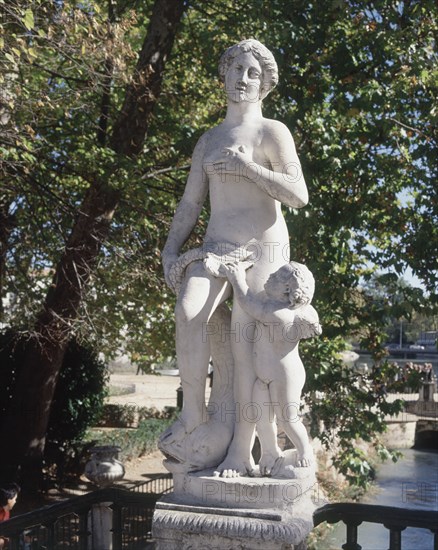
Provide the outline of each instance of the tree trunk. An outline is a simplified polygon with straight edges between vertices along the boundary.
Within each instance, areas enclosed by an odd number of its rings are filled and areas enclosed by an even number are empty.
[[[0,324],[3,320],[3,298],[5,298],[4,286],[6,266],[6,254],[8,247],[9,236],[13,226],[13,216],[9,214],[9,210],[10,206],[9,202],[2,198],[0,201]]]
[[[39,481],[50,409],[58,376],[68,342],[72,332],[72,323],[78,316],[85,288],[94,269],[102,244],[108,233],[111,221],[120,199],[119,192],[112,189],[105,182],[96,180],[91,184],[81,207],[62,256],[57,266],[52,285],[47,295],[43,309],[37,319],[34,332],[30,335],[24,362],[18,374],[11,405],[6,416],[0,420],[0,439],[2,446],[0,457],[0,471],[5,478],[6,471],[10,477],[20,477],[27,490],[35,488],[35,482]],[[156,0],[148,29],[134,77],[126,93],[126,99],[113,130],[111,145],[117,153],[133,157],[140,152],[146,135],[151,113],[159,95],[165,64],[172,47],[177,27],[184,11],[184,2],[177,0]]]

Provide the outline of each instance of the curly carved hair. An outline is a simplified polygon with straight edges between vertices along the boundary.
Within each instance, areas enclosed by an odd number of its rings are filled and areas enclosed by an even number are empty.
[[[305,265],[291,261],[289,265],[291,271],[291,275],[290,279],[295,278],[298,282],[298,288],[289,290],[289,300],[292,307],[301,306],[309,304],[312,300],[315,288],[315,283],[314,278],[310,270]]]
[[[251,52],[261,65],[262,71],[262,85],[260,91],[260,98],[264,99],[269,93],[278,83],[278,66],[271,52],[261,43],[254,39],[248,39],[242,41],[237,44],[230,47],[223,53],[219,61],[219,75],[221,82],[225,82],[225,76],[229,67],[237,56],[243,53]]]

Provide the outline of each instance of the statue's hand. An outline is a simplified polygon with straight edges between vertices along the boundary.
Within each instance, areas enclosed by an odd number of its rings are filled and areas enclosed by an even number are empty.
[[[222,150],[222,154],[235,160],[239,163],[245,166],[245,165],[252,162],[252,158],[248,151],[247,146],[241,145],[236,148],[226,147]]]
[[[165,279],[167,285],[172,289],[174,289],[174,285],[172,281],[169,276],[171,268],[175,264],[178,259],[178,255],[176,254],[169,254],[167,253],[162,255],[162,262]]]
[[[245,146],[241,145],[237,149],[226,147],[221,151],[222,157],[212,163],[215,172],[221,175],[233,177],[235,182],[239,182],[241,177],[246,179],[246,168],[250,162],[252,164],[252,159]],[[226,180],[230,182],[230,177]]]
[[[223,271],[223,273],[228,279],[231,283],[236,282],[245,282],[246,278],[245,274],[245,270],[248,266],[248,262],[238,262],[234,263],[222,264],[221,268]]]

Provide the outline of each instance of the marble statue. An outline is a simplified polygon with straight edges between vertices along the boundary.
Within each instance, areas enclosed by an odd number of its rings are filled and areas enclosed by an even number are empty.
[[[310,454],[299,422],[293,426],[279,417],[276,402],[298,401],[305,375],[295,345],[282,344],[277,333],[285,329],[280,323],[290,323],[306,331],[318,333],[316,312],[309,306],[298,309],[271,301],[275,278],[282,278],[285,263],[289,262],[289,235],[280,204],[300,209],[308,203],[308,193],[292,136],[283,123],[263,117],[262,102],[278,81],[277,65],[270,51],[257,40],[245,40],[225,50],[220,60],[219,72],[227,98],[227,111],[223,122],[206,132],[199,140],[193,153],[191,169],[183,196],[176,210],[162,257],[166,283],[177,293],[176,316],[176,349],[185,403],[179,419],[161,437],[159,446],[175,467],[176,462],[184,471],[194,471],[212,467],[225,476],[252,474],[255,466],[251,453],[256,424],[248,418],[248,406],[262,392],[268,393],[277,418],[299,449],[300,463],[307,464]],[[264,293],[269,296],[265,314],[280,322],[273,341],[264,352],[265,364],[254,362],[255,333],[265,321],[258,314]],[[183,247],[196,224],[208,194],[211,212],[202,247],[182,253]],[[268,429],[260,424],[259,431],[266,434],[261,467],[266,474],[276,470],[281,455],[275,443],[269,448],[268,439],[275,440],[274,426]],[[214,383],[208,409],[205,402],[205,387],[210,357],[214,364]],[[233,301],[231,319],[224,303],[234,292],[238,295]],[[289,354],[285,364],[281,358],[282,348]],[[284,394],[278,390],[287,385]]]
[[[259,467],[261,475],[273,476],[277,475],[286,476],[289,468],[292,477],[296,476],[293,468],[286,464],[285,455],[278,447],[276,425],[282,428],[297,450],[295,466],[300,467],[310,467],[314,463],[313,451],[308,438],[307,432],[300,418],[300,399],[305,380],[305,370],[298,352],[299,340],[322,334],[317,313],[310,304],[314,291],[314,279],[310,271],[302,264],[291,262],[286,264],[270,275],[264,286],[264,292],[258,294],[251,291],[246,281],[245,267],[244,263],[222,264],[222,271],[233,286],[234,296],[245,312],[256,320],[256,324],[253,347],[253,367],[257,378],[253,388],[254,418],[262,452]]]

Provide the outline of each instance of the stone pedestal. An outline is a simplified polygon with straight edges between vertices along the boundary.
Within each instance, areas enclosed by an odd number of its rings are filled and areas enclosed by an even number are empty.
[[[110,507],[112,503],[110,502],[103,502],[105,503],[96,504],[91,508],[89,519],[89,526],[91,534],[89,538],[88,545],[89,548],[95,550],[113,550],[112,539],[113,512]]]
[[[118,454],[121,449],[117,446],[98,446],[91,449],[91,459],[86,463],[85,474],[87,478],[101,488],[109,486],[124,477],[125,471],[123,464],[118,459]],[[93,505],[89,518],[89,528],[91,533],[88,546],[94,550],[111,550],[113,546],[112,543],[112,535],[113,513],[110,507],[112,503],[108,502]]]
[[[428,381],[422,382],[422,383],[419,390],[419,401],[422,402],[433,402],[434,400],[434,394],[436,390],[436,385],[435,381],[430,380],[432,381]]]
[[[317,487],[314,471],[309,468],[303,468],[301,479],[276,479],[260,476],[256,473],[255,477],[222,478],[214,476],[212,470],[190,474],[174,474],[174,493],[165,496],[157,502],[153,522],[152,532],[155,540],[157,550],[192,549],[207,550],[242,549],[285,550],[302,550],[306,548],[305,539],[313,528],[312,513],[322,502],[318,502]]]

